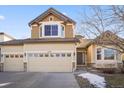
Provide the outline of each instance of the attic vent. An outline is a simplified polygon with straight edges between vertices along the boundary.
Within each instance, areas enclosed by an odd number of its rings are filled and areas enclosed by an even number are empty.
[[[49,18],[49,21],[53,21],[53,17],[51,15]]]

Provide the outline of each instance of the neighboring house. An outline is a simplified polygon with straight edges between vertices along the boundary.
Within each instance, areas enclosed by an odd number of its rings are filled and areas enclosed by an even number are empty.
[[[0,42],[2,42],[11,40],[15,39],[13,37],[5,33],[1,32],[0,33]]]
[[[30,22],[29,25],[31,29],[31,38],[23,39],[16,39],[4,42],[1,43],[1,61],[0,63],[1,67],[1,71],[18,71],[39,72],[71,72],[75,70],[76,70],[77,66],[84,66],[91,65],[97,68],[101,67],[101,64],[98,63],[112,63],[116,64],[121,62],[120,58],[117,58],[121,56],[114,50],[105,48],[98,45],[93,42],[94,40],[89,39],[85,39],[83,36],[79,35],[75,35],[75,28],[76,22],[59,12],[52,8],[51,8],[46,11]],[[113,47],[115,47],[112,45],[108,45]]]

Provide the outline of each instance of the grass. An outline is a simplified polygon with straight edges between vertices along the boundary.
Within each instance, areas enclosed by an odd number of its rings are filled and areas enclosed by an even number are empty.
[[[124,74],[108,74],[110,75],[106,74],[104,75],[106,82],[107,80],[107,82],[109,86],[109,87],[114,88],[124,88]]]
[[[105,77],[106,83],[107,81],[107,86],[105,87],[110,88],[124,88],[124,74],[110,74],[98,73],[94,73],[99,75]],[[78,83],[81,88],[93,88],[94,86],[90,84],[88,80],[78,76],[79,75],[75,75],[75,77]]]

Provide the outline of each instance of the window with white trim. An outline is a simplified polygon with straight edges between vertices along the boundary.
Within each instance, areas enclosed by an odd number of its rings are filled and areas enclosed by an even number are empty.
[[[9,58],[9,55],[4,56],[7,58]]]
[[[38,36],[43,37],[64,37],[65,26],[62,24],[58,22],[53,22],[49,21],[51,22],[43,22],[41,26],[40,27],[40,35]]]
[[[108,48],[104,49],[104,60],[114,60],[115,58],[115,50],[111,49],[106,49]]]
[[[101,48],[97,48],[97,60],[101,60],[102,58],[102,54],[101,56],[102,50]]]
[[[59,57],[61,55],[58,53],[56,53],[56,57]]]
[[[96,59],[99,60],[113,60],[117,59],[117,56],[118,54],[116,50],[109,48],[105,48],[99,47],[101,48],[97,48],[96,53]]]
[[[71,53],[67,53],[67,57],[71,57]]]
[[[64,25],[61,25],[61,36],[64,37],[64,32],[65,28]]]
[[[44,35],[47,36],[58,36],[58,25],[44,25]]]
[[[40,27],[40,37],[42,37],[42,24]]]

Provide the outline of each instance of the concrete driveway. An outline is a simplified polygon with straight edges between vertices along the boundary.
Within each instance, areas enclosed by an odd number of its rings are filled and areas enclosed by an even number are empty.
[[[73,74],[74,73],[48,73],[32,72],[0,72],[0,87],[11,88],[77,88],[79,87],[75,78]]]

